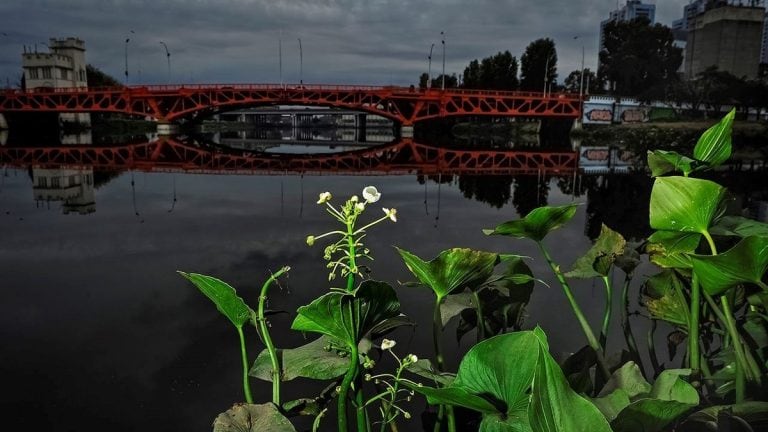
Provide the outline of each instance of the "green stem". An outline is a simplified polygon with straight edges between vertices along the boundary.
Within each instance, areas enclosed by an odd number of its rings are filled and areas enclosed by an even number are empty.
[[[473,299],[476,305],[477,325],[477,341],[478,343],[485,339],[485,324],[483,318],[483,314],[482,307],[480,301],[479,295],[478,295],[477,291],[472,291]]]
[[[633,276],[632,273],[627,273],[623,284],[622,295],[622,304],[623,306],[621,310],[622,317],[622,328],[626,343],[635,361],[638,365],[641,371],[645,371],[639,352],[636,341],[633,334],[629,317],[629,290],[631,281]]]
[[[745,370],[747,366],[747,362],[742,349],[741,339],[736,326],[735,320],[732,314],[730,302],[726,295],[720,297],[723,309],[722,311],[726,321],[728,332],[733,342],[733,348],[737,358],[736,367],[736,403],[740,403],[744,401],[745,397]]]
[[[338,395],[337,406],[338,414],[337,412],[338,430],[340,432],[348,432],[347,421],[347,399],[349,390],[353,381],[357,375],[358,363],[358,349],[356,345],[351,349],[350,356],[350,363],[342,381]]]
[[[748,379],[753,380],[760,384],[761,380],[761,372],[749,350],[744,350],[745,359],[747,360],[748,369],[746,370]],[[703,294],[708,304],[715,314],[719,321],[727,325],[727,318],[720,309],[720,308],[711,297],[705,291]],[[743,342],[743,338],[739,340]],[[729,336],[730,332],[728,332]],[[739,336],[741,338],[740,333]]]
[[[444,372],[444,359],[442,351],[441,334],[442,336],[442,322],[440,308],[442,297],[438,296],[436,300],[433,312],[433,342],[434,346],[436,367],[439,372]],[[451,432],[455,431],[455,419],[453,407],[449,405],[440,405],[438,412],[438,415],[434,430],[439,432],[444,419],[444,415],[447,416],[448,424],[448,428]]]
[[[433,343],[435,355],[436,368],[440,372],[444,372],[444,362],[442,352],[441,333],[442,335],[442,322],[440,306],[442,301],[442,297],[437,297],[433,311]]]
[[[609,330],[612,312],[612,306],[613,296],[611,282],[609,276],[604,276],[602,277],[606,290],[606,297],[604,314],[599,343],[604,352],[606,350],[607,338]]]
[[[649,358],[654,371],[654,377],[660,373],[660,365],[656,354],[655,347],[654,335],[657,327],[657,320],[653,319],[651,321],[651,326],[647,334],[647,339],[646,343],[648,348]]]
[[[576,300],[564,276],[545,248],[542,242],[537,242],[541,251],[560,284],[578,321],[581,326],[584,333],[591,348],[595,351],[599,367],[607,380],[611,375],[605,361],[602,349],[590,326]]]
[[[357,407],[356,412],[357,428],[358,432],[368,432],[369,428],[367,418],[367,413],[362,386],[362,381],[361,376],[358,372],[356,380],[355,399]]]
[[[699,325],[700,320],[701,288],[696,274],[694,271],[691,284],[690,314],[688,341],[688,355],[689,365],[694,374],[698,374],[701,368],[700,357],[700,348]]]
[[[267,297],[267,291],[273,282],[286,272],[290,270],[290,267],[286,266],[275,273],[271,275],[263,285],[261,289],[258,305],[258,324],[262,338],[269,355],[272,369],[271,373],[272,377],[272,402],[279,407],[280,403],[281,368],[279,362],[276,349],[271,339],[265,317],[265,305]]]
[[[391,397],[389,401],[383,401],[385,408],[383,412],[383,417],[380,432],[385,432],[386,427],[389,423],[389,417],[391,409],[395,402],[399,389],[400,378],[403,370],[402,364],[401,363],[397,370],[394,381],[393,387],[391,391]]]
[[[249,366],[246,348],[244,335],[242,326],[236,326],[240,341],[241,356],[242,360],[243,368],[243,387],[245,398],[247,403],[252,404],[253,402],[249,381],[249,374],[248,376]]]
[[[706,238],[706,239],[709,245],[711,252],[712,255],[717,255],[717,249],[713,239],[710,234],[707,230],[705,230],[700,233]]]
[[[348,250],[349,272],[347,276],[347,291],[349,292],[353,291],[354,287],[355,274],[357,270],[356,266],[355,257],[356,252],[355,247],[356,242],[353,231],[354,225],[354,221],[347,221],[347,234]]]

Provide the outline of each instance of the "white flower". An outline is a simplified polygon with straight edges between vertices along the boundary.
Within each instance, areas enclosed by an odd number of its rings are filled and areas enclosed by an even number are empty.
[[[379,200],[381,195],[378,191],[376,187],[372,186],[368,186],[363,189],[362,195],[366,202],[370,203],[374,203]]]
[[[330,192],[323,192],[319,194],[319,198],[317,202],[317,204],[322,204],[327,202],[331,200],[332,196]]]
[[[396,344],[395,340],[383,339],[381,345],[381,349],[384,350],[391,350]]]
[[[365,204],[363,203],[357,203],[355,206],[356,209],[361,212],[365,209]]]
[[[351,202],[356,203],[360,200],[359,199],[357,195],[353,195],[350,199]]]
[[[414,354],[410,354],[408,357],[408,361],[411,363],[416,363],[418,361],[418,357]]]
[[[397,210],[394,208],[390,209],[386,208],[382,208],[386,216],[390,218],[393,222],[397,222],[397,218],[396,216]]]

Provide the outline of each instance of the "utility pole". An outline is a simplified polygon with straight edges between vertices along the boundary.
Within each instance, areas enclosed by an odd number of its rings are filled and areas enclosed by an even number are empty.
[[[298,38],[299,49],[300,59],[300,68],[299,72],[300,81],[300,85],[303,85],[303,54],[301,38]]]
[[[432,42],[430,49],[430,51],[428,57],[428,74],[427,85],[427,89],[431,88],[431,66],[433,49],[435,44],[433,43]]]
[[[445,36],[443,31],[441,31],[441,40],[443,53],[442,54],[442,81],[441,88],[444,92],[445,88]]]

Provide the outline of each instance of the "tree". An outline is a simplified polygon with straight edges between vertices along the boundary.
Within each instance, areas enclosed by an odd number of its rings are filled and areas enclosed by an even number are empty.
[[[521,65],[520,69],[521,75],[520,87],[522,90],[535,91],[544,91],[545,87],[545,76],[547,88],[553,87],[557,77],[557,55],[554,42],[551,39],[545,38],[530,42],[521,58]]]
[[[88,63],[86,66],[87,82],[88,88],[103,87],[121,87],[123,86],[118,80],[111,76],[105,73],[96,67]]]
[[[480,62],[476,60],[471,61],[464,71],[464,78],[462,87],[474,89],[513,90],[518,89],[518,81],[517,77],[518,67],[517,59],[508,51],[498,53],[493,56],[485,58]]]
[[[458,77],[454,74],[449,75],[445,74],[445,88],[458,88]],[[432,79],[431,86],[432,89],[442,89],[442,80],[443,76],[442,74]],[[420,79],[419,88],[426,88],[427,75],[426,73],[421,75]]]
[[[609,83],[609,87],[616,95],[637,97],[642,100],[665,99],[666,90],[672,82],[677,81],[677,71],[682,62],[682,50],[673,45],[673,35],[669,28],[660,24],[651,25],[647,18],[638,18],[630,21],[610,22],[604,29],[604,46],[599,55],[599,65],[598,77]]]
[[[584,73],[583,82],[579,70],[574,70],[568,75],[564,81],[564,90],[573,93],[579,93],[579,92],[581,86],[584,94],[594,94],[602,92],[602,87],[595,73],[588,68],[584,68]]]

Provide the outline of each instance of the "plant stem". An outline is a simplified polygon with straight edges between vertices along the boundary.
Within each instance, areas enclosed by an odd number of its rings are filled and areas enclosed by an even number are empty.
[[[701,368],[700,357],[700,349],[699,326],[700,319],[701,289],[696,273],[694,271],[691,283],[690,316],[688,338],[688,355],[689,365],[694,374],[698,374]]]
[[[478,343],[485,339],[485,327],[483,319],[483,314],[482,307],[480,301],[479,295],[478,295],[477,291],[472,291],[473,299],[476,305],[477,327],[477,341]]]
[[[660,365],[656,354],[655,347],[654,335],[657,327],[657,320],[653,319],[651,321],[651,326],[647,334],[647,341],[646,341],[648,349],[649,357],[652,366],[654,370],[654,377],[660,373]]]
[[[249,381],[249,374],[248,376],[249,366],[246,348],[244,335],[242,326],[236,326],[240,341],[241,356],[242,360],[243,368],[243,387],[245,398],[247,403],[252,404],[253,402]]]
[[[442,350],[441,336],[442,334],[442,321],[440,307],[442,301],[442,297],[438,296],[435,303],[433,314],[433,342],[434,346],[436,367],[439,372],[444,372],[444,360]],[[449,405],[440,405],[437,420],[435,426],[435,431],[439,431],[441,427],[445,414],[448,420],[448,428],[450,432],[455,431],[455,420],[453,407]]]
[[[598,366],[607,380],[611,375],[605,361],[602,349],[591,328],[576,300],[564,276],[545,248],[542,242],[537,242],[541,251],[560,284],[579,323],[580,324],[590,346],[594,350],[596,354]]]
[[[354,220],[347,221],[347,234],[346,236],[348,244],[348,250],[349,272],[347,276],[347,291],[349,292],[353,291],[354,287],[355,274],[357,270],[356,266],[355,257],[356,252],[355,247],[356,242],[354,235]]]
[[[717,249],[713,239],[710,234],[707,230],[705,230],[700,233],[706,238],[706,239],[709,245],[711,251],[711,255],[717,255]]]
[[[356,379],[355,399],[357,407],[356,410],[356,414],[357,426],[358,432],[369,432],[368,420],[363,391],[362,386],[362,382],[360,374],[358,372]]]
[[[744,355],[747,362],[748,369],[746,369],[747,374],[746,377],[750,380],[754,380],[759,384],[761,381],[761,372],[749,350],[744,350]],[[705,291],[703,294],[707,302],[710,306],[719,321],[727,325],[727,320],[728,320],[720,308],[711,297]],[[727,335],[731,335],[729,331]],[[739,336],[741,338],[740,333]]]
[[[722,295],[720,298],[723,309],[723,314],[725,318],[728,331],[733,343],[733,348],[737,358],[736,367],[736,403],[740,403],[744,401],[745,395],[745,369],[748,365],[742,349],[741,339],[736,326],[735,320],[732,314],[730,302],[726,295]]]
[[[612,291],[611,281],[609,276],[603,276],[602,279],[604,283],[606,290],[606,297],[604,314],[599,343],[604,351],[606,350],[607,338],[608,333],[611,319],[612,311],[612,302],[613,298]]]
[[[263,341],[269,354],[272,370],[272,402],[279,407],[280,403],[281,368],[275,347],[271,339],[265,317],[265,305],[267,297],[267,292],[272,283],[291,268],[286,265],[266,280],[261,289],[258,306],[258,324]]]
[[[636,341],[633,334],[629,317],[629,293],[630,283],[633,277],[632,273],[627,273],[623,284],[622,295],[622,304],[623,306],[621,310],[622,317],[622,328],[626,343],[630,351],[643,374],[645,374],[645,370],[638,350]]]
[[[350,356],[350,363],[342,381],[338,395],[337,406],[338,413],[337,414],[338,428],[339,432],[348,432],[347,421],[347,397],[351,384],[357,375],[358,362],[358,349],[356,345],[351,349]]]

